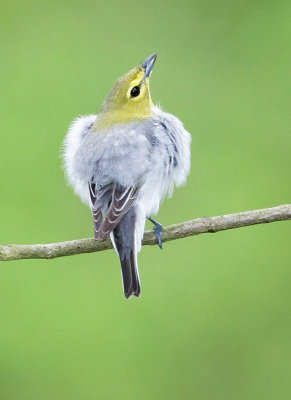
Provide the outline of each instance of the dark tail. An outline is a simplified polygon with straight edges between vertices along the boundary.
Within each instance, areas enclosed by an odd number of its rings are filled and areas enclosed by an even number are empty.
[[[117,250],[119,254],[121,265],[123,282],[125,298],[129,298],[133,295],[139,297],[141,293],[138,269],[136,258],[135,241],[135,211],[133,206],[123,217],[120,221],[116,227],[113,232],[114,239]]]

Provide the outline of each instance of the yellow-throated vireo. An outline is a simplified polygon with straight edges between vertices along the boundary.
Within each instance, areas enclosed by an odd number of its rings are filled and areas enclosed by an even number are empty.
[[[103,239],[110,235],[112,243],[120,258],[125,297],[140,296],[141,291],[136,254],[140,251],[146,219],[149,218],[155,225],[155,230],[159,245],[162,246],[162,226],[150,217],[157,212],[165,194],[172,195],[174,185],[179,186],[185,182],[190,169],[190,134],[185,130],[181,121],[174,116],[164,112],[152,102],[149,86],[149,80],[157,55],[153,54],[141,65],[131,70],[117,80],[104,102],[98,115],[91,115],[78,118],[71,124],[64,143],[64,162],[67,178],[77,194],[91,207],[94,220],[95,239]]]

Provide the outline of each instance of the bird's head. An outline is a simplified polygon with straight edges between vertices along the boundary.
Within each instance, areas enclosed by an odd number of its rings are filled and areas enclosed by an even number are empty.
[[[145,60],[143,64],[131,70],[117,80],[104,102],[95,124],[97,129],[109,127],[118,123],[124,123],[136,120],[142,120],[150,117],[153,113],[153,108],[154,106],[151,98],[149,86],[149,80],[157,55],[158,54],[153,54]]]

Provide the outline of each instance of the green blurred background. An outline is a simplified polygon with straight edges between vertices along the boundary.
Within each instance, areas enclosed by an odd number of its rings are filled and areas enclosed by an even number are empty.
[[[54,1],[1,1],[0,28],[0,110],[1,132],[0,159],[1,222],[0,243],[44,243],[92,236],[91,214],[64,182],[60,151],[69,123],[77,116],[97,112],[115,79],[156,51],[158,58],[151,80],[152,98],[168,111],[177,115],[192,134],[192,170],[186,186],[176,191],[173,198],[163,204],[157,219],[165,225],[207,215],[211,216],[290,203],[290,160],[291,148],[288,68],[290,64],[290,1],[189,1],[92,1],[62,0]],[[165,244],[163,252],[157,247],[144,247],[139,257],[143,296],[129,301],[123,297],[118,259],[113,251],[49,260],[32,260],[0,263],[0,400],[175,399],[224,400],[290,399],[290,295],[291,223],[282,222],[189,238]]]

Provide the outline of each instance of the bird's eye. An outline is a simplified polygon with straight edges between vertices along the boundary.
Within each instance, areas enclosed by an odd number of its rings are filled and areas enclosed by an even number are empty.
[[[140,93],[140,87],[138,86],[134,86],[136,87],[133,87],[130,94],[131,94],[131,97],[137,97]]]

